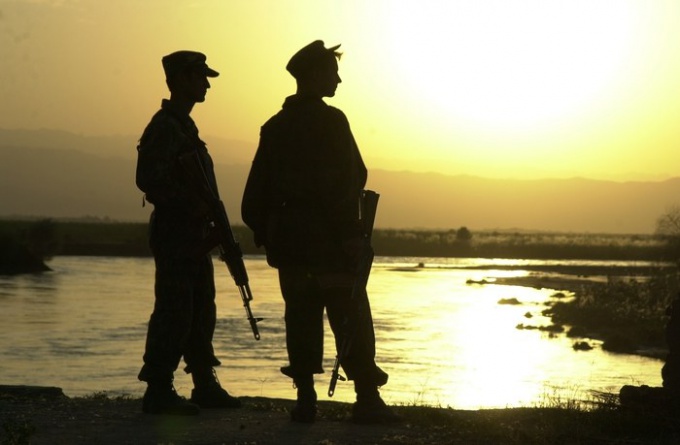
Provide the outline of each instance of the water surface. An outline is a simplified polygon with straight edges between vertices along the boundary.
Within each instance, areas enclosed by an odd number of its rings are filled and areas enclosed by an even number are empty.
[[[521,265],[544,262],[462,259],[394,258],[378,257],[368,285],[375,322],[379,365],[390,374],[390,381],[381,391],[388,403],[427,404],[465,409],[528,406],[578,398],[589,398],[590,391],[617,392],[623,384],[661,385],[661,360],[603,352],[596,341],[592,351],[573,351],[572,340],[561,336],[553,338],[541,331],[515,329],[518,324],[547,325],[550,321],[540,314],[556,290],[494,285],[468,285],[466,280],[522,274]],[[99,392],[141,395],[146,385],[135,378],[141,365],[147,322],[153,306],[153,259],[147,258],[77,257],[57,257],[49,263],[53,272],[0,278],[0,343],[2,384],[48,385],[61,387],[71,397]],[[215,260],[218,297],[218,318],[214,346],[224,365],[217,370],[224,386],[236,395],[294,398],[291,381],[277,370],[287,363],[284,338],[283,309],[276,272],[260,257],[246,258],[254,298],[252,308],[256,316],[267,318],[260,323],[261,341],[254,341],[237,290],[224,265]],[[319,393],[324,400],[334,356],[333,343],[328,327],[326,331],[325,375],[317,377]],[[354,401],[352,385],[340,382],[333,400]],[[459,267],[492,264],[521,266],[518,271],[476,270]],[[176,374],[176,386],[182,395],[190,395],[191,379],[180,370]],[[515,297],[521,305],[498,305],[498,301]],[[410,268],[419,262],[425,262],[426,268]]]

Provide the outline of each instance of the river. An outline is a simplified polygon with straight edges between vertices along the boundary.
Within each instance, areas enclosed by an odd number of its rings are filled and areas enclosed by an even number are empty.
[[[526,274],[521,265],[541,262],[471,259],[376,257],[368,287],[375,322],[378,364],[390,374],[390,382],[380,390],[387,403],[428,405],[466,409],[542,406],[576,399],[591,400],[593,391],[616,392],[624,384],[661,385],[661,360],[604,352],[595,340],[593,351],[576,351],[571,347],[574,340],[540,331],[516,329],[517,324],[547,325],[550,321],[540,314],[556,290],[502,285],[469,285],[468,280]],[[0,278],[0,384],[59,386],[70,396],[81,396],[103,391],[111,395],[142,395],[146,385],[135,378],[140,368],[148,319],[153,306],[153,260],[149,258],[103,257],[63,257],[50,260],[51,272]],[[287,363],[284,335],[283,308],[276,271],[268,267],[263,257],[247,257],[246,264],[254,297],[252,308],[255,315],[266,319],[260,323],[261,341],[254,341],[237,289],[223,264],[215,260],[218,309],[214,346],[223,365],[217,369],[223,385],[233,394],[294,399],[291,381],[277,370]],[[330,329],[326,326],[325,374],[316,378],[320,399],[324,399],[335,354]],[[179,369],[174,383],[180,394],[190,395],[191,379]],[[333,400],[354,401],[352,385],[340,381]],[[516,265],[518,270],[477,270],[465,268],[472,265]],[[516,298],[521,305],[499,304],[499,300]],[[410,267],[422,261],[424,268]]]

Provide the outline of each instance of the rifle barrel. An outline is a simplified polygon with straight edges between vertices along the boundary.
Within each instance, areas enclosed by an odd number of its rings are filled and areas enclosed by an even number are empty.
[[[334,395],[336,386],[337,385],[337,381],[339,378],[338,370],[339,366],[339,359],[336,357],[330,382],[328,392],[328,396],[331,397]]]
[[[238,286],[247,318],[249,322],[255,339],[260,341],[260,335],[257,323],[264,319],[254,317],[249,302],[252,301],[253,297],[248,284],[243,285]]]

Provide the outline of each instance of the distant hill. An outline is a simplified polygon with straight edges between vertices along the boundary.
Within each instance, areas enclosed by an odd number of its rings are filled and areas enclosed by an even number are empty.
[[[467,176],[454,176],[373,170],[368,184],[381,192],[380,211],[376,224],[385,227],[457,228],[464,225],[472,229],[508,229],[545,230],[569,232],[614,233],[654,233],[657,218],[666,212],[671,206],[680,205],[680,177],[658,182],[623,182],[603,181],[580,178],[532,180],[487,179]]]
[[[87,136],[71,133],[66,131],[45,129],[38,130],[0,129],[0,147],[48,148],[53,149],[73,150],[105,157],[120,157],[134,160],[136,156],[136,147],[143,128],[140,128],[140,134],[136,135]],[[256,148],[255,144],[243,141],[219,138],[202,135],[203,140],[212,148],[212,156],[216,162],[228,164],[242,164],[249,163],[252,159]]]
[[[619,182],[582,179],[515,180],[487,179],[477,177],[390,171],[370,168],[368,187],[381,193],[379,213],[375,225],[384,228],[430,228],[445,229],[466,226],[472,230],[493,229],[511,229],[603,233],[650,233],[654,231],[656,219],[673,205],[680,204],[680,178],[656,182]],[[0,130],[0,217],[25,216],[39,216],[59,218],[90,216],[125,221],[147,220],[151,207],[141,208],[142,195],[134,185],[135,159],[134,142],[121,137],[101,138],[87,138],[59,132],[50,132],[47,141],[32,133],[33,141],[29,144],[26,137],[6,140],[7,131]],[[247,150],[247,160],[216,156],[216,170],[222,195],[233,222],[240,223],[240,201],[253,152]],[[97,150],[88,143],[99,144]]]

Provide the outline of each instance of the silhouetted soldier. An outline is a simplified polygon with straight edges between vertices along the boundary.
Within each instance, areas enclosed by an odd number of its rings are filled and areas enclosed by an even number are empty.
[[[204,101],[209,84],[208,77],[217,77],[219,73],[208,67],[205,55],[191,51],[178,51],[163,57],[162,62],[171,99],[162,101],[161,108],[152,118],[139,141],[136,183],[145,194],[145,199],[154,205],[149,227],[150,243],[156,266],[155,291],[155,306],[149,322],[143,366],[138,379],[149,383],[143,399],[143,411],[147,413],[190,415],[199,413],[199,408],[225,408],[240,407],[240,400],[229,395],[220,385],[213,367],[221,364],[215,356],[212,343],[216,320],[215,291],[212,261],[209,251],[218,243],[210,230],[210,211],[179,164],[180,155],[196,152],[215,191],[217,187],[211,158],[190,115],[193,106]],[[177,394],[173,385],[173,375],[183,357],[186,364],[185,371],[191,374],[194,385],[190,402]]]
[[[359,319],[351,297],[359,251],[362,244],[357,201],[367,179],[367,172],[345,116],[341,111],[325,104],[322,97],[333,97],[339,83],[337,46],[326,49],[322,41],[316,41],[299,50],[290,60],[286,68],[297,80],[297,93],[286,99],[281,110],[264,124],[242,203],[242,219],[254,232],[256,245],[265,245],[268,263],[278,269],[281,290],[285,303],[286,342],[290,365],[280,370],[292,379],[297,389],[297,402],[291,414],[292,421],[314,422],[317,410],[313,375],[323,373],[323,313],[325,307],[336,341],[336,348],[340,349],[342,322],[353,316],[358,323],[349,353],[341,362],[347,377],[355,382],[356,402],[353,407],[353,420],[362,423],[392,422],[400,420],[381,399],[378,388],[387,383],[388,377],[375,363],[375,339],[369,305]]]

